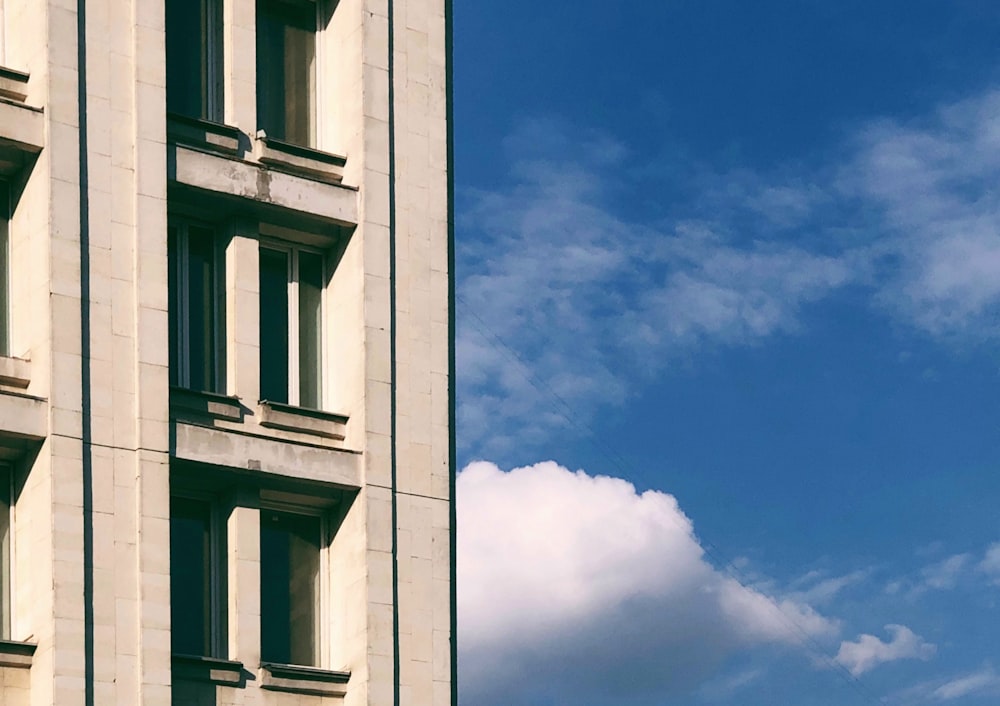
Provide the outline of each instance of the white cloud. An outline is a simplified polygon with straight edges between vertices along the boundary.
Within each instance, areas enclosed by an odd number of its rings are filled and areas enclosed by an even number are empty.
[[[492,457],[508,457],[513,448],[529,454],[556,429],[573,425],[585,430],[599,410],[620,405],[649,378],[718,346],[753,345],[775,335],[795,333],[808,323],[808,307],[850,287],[866,294],[869,305],[913,329],[964,346],[1000,338],[1000,189],[1000,90],[950,104],[914,122],[873,121],[837,150],[841,161],[816,169],[790,168],[773,175],[741,170],[710,174],[700,165],[671,164],[674,180],[687,182],[686,190],[656,182],[644,160],[614,138],[554,120],[526,120],[509,139],[508,179],[499,187],[460,193],[458,272],[459,439],[464,451]]]
[[[943,560],[924,567],[921,571],[922,582],[921,587],[928,589],[941,590],[949,590],[955,588],[961,575],[963,574],[971,559],[971,555],[963,553],[950,556]]]
[[[981,670],[949,681],[935,688],[931,695],[934,700],[944,702],[987,691],[1000,691],[1000,677],[990,666]]]
[[[468,465],[457,478],[458,518],[459,644],[461,650],[463,702],[519,704],[521,676],[530,674],[532,694],[559,693],[566,702],[578,688],[625,704],[630,694],[655,691],[659,697],[695,688],[735,651],[764,644],[795,645],[805,636],[832,637],[838,625],[797,600],[746,589],[708,563],[690,522],[671,495],[654,491],[639,492],[627,481],[570,471],[551,461],[505,472],[487,461]]]
[[[459,230],[474,236],[460,239],[458,297],[459,436],[463,446],[484,455],[504,454],[512,445],[531,448],[531,434],[541,438],[554,428],[567,425],[565,417],[586,426],[599,406],[622,404],[637,381],[707,345],[742,345],[797,328],[802,307],[851,281],[858,269],[850,259],[814,253],[803,247],[764,240],[740,242],[728,225],[706,215],[653,224],[618,214],[614,195],[621,193],[626,152],[600,135],[584,134],[567,146],[569,126],[548,121],[527,121],[512,138],[511,182],[505,188],[465,192]],[[795,197],[793,188],[762,188],[747,177],[740,193],[740,213],[758,216],[762,208],[777,209],[766,221],[787,221],[805,208],[809,200]]]
[[[978,565],[978,569],[989,577],[993,583],[1000,585],[1000,541],[993,544],[987,549],[983,558]]]
[[[929,660],[934,654],[937,647],[925,641],[905,626],[889,624],[885,627],[892,637],[888,643],[873,635],[863,634],[854,642],[843,641],[835,658],[836,662],[848,669],[853,676],[859,676],[884,663],[905,659]]]
[[[798,581],[797,589],[793,595],[798,601],[811,605],[827,604],[847,588],[857,585],[867,579],[870,573],[866,570],[858,570],[843,575],[827,577],[817,572],[812,572]]]

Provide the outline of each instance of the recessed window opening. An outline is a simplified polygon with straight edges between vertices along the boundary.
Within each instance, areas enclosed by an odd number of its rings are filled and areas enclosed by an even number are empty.
[[[200,656],[221,656],[224,641],[223,574],[225,564],[221,524],[217,503],[205,498],[174,496],[170,502],[171,624],[171,648],[173,653]]]
[[[323,372],[323,291],[325,283],[324,260],[321,253],[298,246],[261,245],[259,267],[260,285],[260,394],[262,400],[318,409],[322,408]]]
[[[320,640],[321,550],[323,546],[323,522],[321,517],[262,508],[260,518],[261,596],[261,657],[263,661],[308,666],[320,666]]]
[[[318,3],[311,0],[257,0],[257,99],[258,125],[270,137],[300,145],[316,147],[316,82]]]
[[[168,0],[166,4],[167,106],[168,111],[191,117],[221,122],[223,118],[223,53],[222,0]]]
[[[214,229],[174,218],[168,228],[170,295],[170,384],[198,391],[221,392],[223,375],[224,315],[221,276],[220,256]]]

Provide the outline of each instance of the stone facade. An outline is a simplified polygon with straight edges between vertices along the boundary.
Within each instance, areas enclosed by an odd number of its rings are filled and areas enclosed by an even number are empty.
[[[0,471],[0,513],[9,520],[0,560],[0,703],[12,706],[177,705],[314,706],[454,706],[454,478],[447,0],[0,0],[0,190],[6,198],[0,269]],[[180,86],[197,107],[168,105]]]

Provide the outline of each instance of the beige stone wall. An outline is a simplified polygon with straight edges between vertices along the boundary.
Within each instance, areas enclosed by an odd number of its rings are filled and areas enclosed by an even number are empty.
[[[450,595],[449,489],[448,268],[445,25],[443,0],[397,0],[394,5],[395,51],[396,220],[397,226],[396,273],[397,295],[397,408],[400,655],[401,704],[451,704]]]
[[[18,480],[14,517],[13,639],[37,644],[30,669],[0,668],[0,703],[16,706],[84,706],[88,692],[96,704],[200,704],[330,706],[442,705],[451,703],[450,624],[448,226],[443,0],[342,0],[329,3],[319,41],[319,148],[346,157],[342,183],[316,181],[261,165],[255,102],[255,0],[224,0],[225,123],[239,131],[239,148],[231,154],[196,148],[185,152],[167,139],[164,0],[86,0],[85,116],[78,111],[78,3],[62,0],[5,0],[9,39],[5,63],[31,74],[26,104],[44,108],[45,147],[17,185],[18,201],[11,225],[12,355],[30,360],[30,383],[23,389],[0,384],[0,415],[15,402],[45,407],[45,422],[30,440],[0,427],[0,458],[12,458]],[[324,553],[322,668],[352,672],[344,698],[262,689],[260,636],[260,487],[280,488],[285,481],[298,494],[308,487],[337,505],[338,530]],[[259,399],[260,320],[257,242],[265,225],[269,234],[300,227],[337,262],[325,292],[326,410],[344,415],[344,438],[264,424]],[[175,680],[172,675],[170,635],[169,497],[180,460],[236,490],[225,514],[226,659],[239,660],[247,676],[239,686]],[[167,233],[168,212],[198,209],[224,232],[226,393],[234,415],[187,417],[170,404]],[[81,143],[84,147],[86,223],[81,223]],[[389,57],[390,26],[396,49]]]

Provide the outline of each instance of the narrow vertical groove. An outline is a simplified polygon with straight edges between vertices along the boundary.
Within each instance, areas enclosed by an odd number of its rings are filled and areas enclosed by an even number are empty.
[[[86,0],[77,0],[77,37],[79,182],[80,249],[81,403],[82,481],[84,640],[84,672],[85,676],[84,695],[86,706],[95,706],[94,666],[94,577],[93,478],[90,356],[91,352],[90,327],[90,273],[88,173],[89,169],[88,150],[86,18]]]
[[[390,424],[391,506],[392,538],[391,544],[392,566],[393,641],[393,706],[400,706],[400,668],[398,534],[397,475],[397,348],[396,344],[397,328],[396,304],[397,300],[396,256],[396,180],[395,129],[394,42],[394,0],[387,0],[387,28],[388,130],[388,167],[389,231],[390,343]]]
[[[453,0],[444,0],[445,36],[446,147],[447,220],[448,298],[448,366],[449,488],[450,593],[450,652],[451,706],[458,706],[458,643],[457,594],[457,531],[456,477],[457,471],[456,423],[456,383],[455,337],[456,333],[455,305],[456,274],[455,269],[454,186],[453,73]]]

